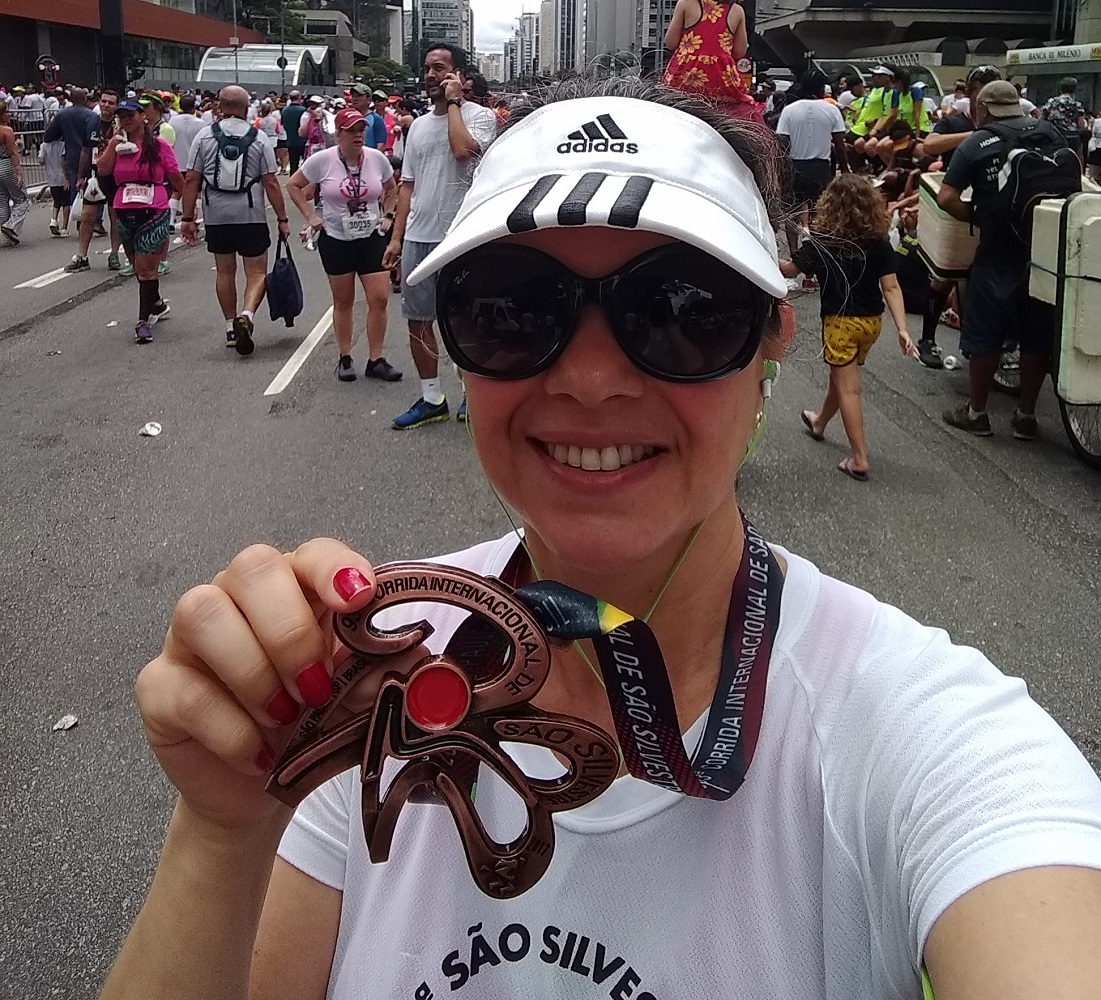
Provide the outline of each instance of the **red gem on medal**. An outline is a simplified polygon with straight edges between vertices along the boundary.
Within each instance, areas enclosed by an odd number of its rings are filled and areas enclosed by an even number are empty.
[[[466,716],[471,704],[471,691],[468,679],[460,670],[448,665],[438,663],[427,665],[415,673],[408,683],[406,690],[405,709],[410,720],[418,727],[427,731],[441,731],[453,728]]]

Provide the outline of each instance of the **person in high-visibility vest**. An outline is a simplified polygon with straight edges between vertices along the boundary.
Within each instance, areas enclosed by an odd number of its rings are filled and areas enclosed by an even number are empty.
[[[898,140],[890,136],[891,126],[897,121],[909,125],[913,135],[919,139],[928,134],[931,128],[928,113],[924,105],[924,88],[914,86],[910,72],[904,68],[895,70],[891,89],[886,97],[882,115],[870,132],[865,144],[865,155],[878,158],[885,164],[891,164]]]
[[[884,66],[876,66],[871,73],[871,86],[864,98],[862,107],[850,131],[853,149],[864,156],[870,133],[884,115],[885,103],[889,104],[890,85],[894,75],[892,70]],[[868,155],[872,155],[872,151],[868,150]]]

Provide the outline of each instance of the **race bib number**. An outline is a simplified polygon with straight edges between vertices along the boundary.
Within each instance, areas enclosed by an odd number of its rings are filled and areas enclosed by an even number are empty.
[[[368,213],[357,213],[343,216],[343,229],[345,238],[351,240],[365,238],[373,234],[377,226],[377,219]]]
[[[154,184],[127,183],[122,191],[122,204],[126,206],[146,206],[151,205],[154,199]]]

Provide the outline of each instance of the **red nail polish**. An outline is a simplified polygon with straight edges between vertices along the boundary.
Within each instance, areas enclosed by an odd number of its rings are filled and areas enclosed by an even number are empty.
[[[279,692],[270,700],[266,707],[267,714],[281,726],[289,725],[297,719],[299,712],[299,707],[291,695],[284,689],[280,688]]]
[[[320,707],[326,704],[332,696],[332,683],[327,671],[322,663],[318,662],[313,664],[302,670],[296,679],[296,684],[305,704],[309,707],[314,708]]]
[[[341,569],[334,575],[333,582],[334,588],[344,601],[350,601],[373,587],[370,579],[357,569],[349,567]]]
[[[266,773],[270,773],[276,762],[276,756],[274,750],[265,743],[258,755],[256,759],[256,766]]]

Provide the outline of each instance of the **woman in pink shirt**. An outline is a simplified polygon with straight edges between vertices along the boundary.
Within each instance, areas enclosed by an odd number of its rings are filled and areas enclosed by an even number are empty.
[[[135,330],[136,343],[152,342],[152,326],[169,312],[169,306],[159,293],[158,265],[167,258],[170,229],[169,187],[174,198],[182,198],[183,180],[172,146],[163,139],[153,135],[136,100],[128,100],[118,105],[118,120],[122,134],[112,138],[96,163],[99,174],[112,174],[117,188],[113,204],[118,221],[122,242],[139,281],[139,318]]]

